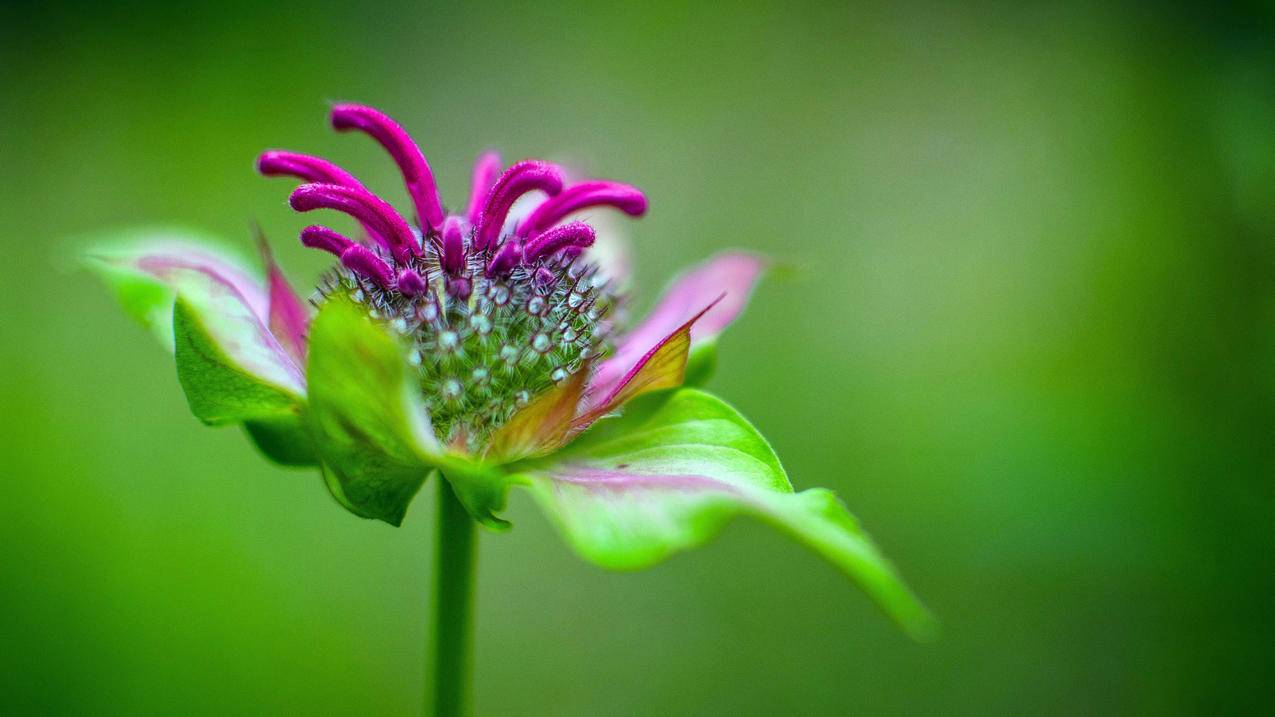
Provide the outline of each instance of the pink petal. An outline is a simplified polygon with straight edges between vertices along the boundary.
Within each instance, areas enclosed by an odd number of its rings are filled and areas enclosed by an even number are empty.
[[[642,323],[620,340],[614,355],[600,365],[591,385],[591,391],[608,390],[635,367],[652,346],[669,336],[711,302],[721,297],[690,329],[691,346],[714,338],[742,312],[756,282],[765,268],[766,262],[758,256],[734,252],[719,255],[692,269],[676,279],[653,310]]]
[[[546,454],[562,445],[566,440],[572,428],[576,410],[581,398],[589,372],[585,365],[568,379],[538,397],[519,411],[493,435],[486,455],[497,460],[508,460]]]
[[[107,266],[149,276],[186,301],[198,312],[213,340],[248,373],[300,395],[305,394],[305,376],[297,360],[287,351],[269,328],[271,311],[269,295],[261,281],[235,260],[206,247],[179,241],[151,240],[95,254],[95,258]],[[165,316],[150,316],[148,323],[166,327],[171,348],[171,301]]]
[[[285,351],[300,365],[305,364],[306,332],[309,320],[309,313],[305,305],[292,288],[277,265],[263,235],[259,232],[257,236],[258,243],[267,272],[267,284],[269,305],[268,326]]]
[[[680,386],[683,382],[691,344],[691,328],[712,310],[724,297],[719,296],[647,351],[626,371],[617,378],[599,377],[608,360],[592,378],[589,387],[591,394],[587,409],[571,424],[574,433],[584,430],[595,421],[631,399],[647,392]]]

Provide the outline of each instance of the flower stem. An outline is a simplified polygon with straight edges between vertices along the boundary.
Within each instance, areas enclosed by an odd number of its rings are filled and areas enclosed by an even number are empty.
[[[450,483],[440,475],[438,479],[438,507],[437,536],[433,593],[433,627],[430,658],[432,674],[432,691],[426,695],[426,704],[435,717],[454,717],[467,714],[470,707],[470,678],[472,655],[473,595],[476,536],[475,523],[454,493]]]

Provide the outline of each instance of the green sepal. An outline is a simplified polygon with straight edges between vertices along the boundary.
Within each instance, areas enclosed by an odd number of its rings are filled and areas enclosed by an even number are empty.
[[[335,498],[356,515],[400,525],[408,506],[443,451],[436,441],[406,357],[405,343],[367,315],[367,311],[343,296],[330,299],[311,323],[307,373],[309,405],[307,415],[324,468],[325,479]]]
[[[510,528],[512,524],[496,515],[506,507],[508,491],[516,478],[501,466],[483,463],[453,455],[447,455],[439,463],[444,476],[451,484],[457,497],[474,519],[487,528],[502,532]]]
[[[304,420],[299,414],[287,414],[276,417],[245,421],[244,426],[246,432],[260,452],[270,460],[280,465],[301,467],[316,466],[319,462],[318,456]]]
[[[192,413],[207,425],[223,425],[257,419],[269,419],[295,415],[301,404],[301,397],[242,369],[209,334],[198,311],[183,298],[178,297],[173,307],[173,332],[177,374]]]
[[[795,494],[784,470],[767,441],[739,413],[716,397],[695,389],[684,388],[640,397],[629,404],[621,416],[604,419],[554,457],[523,465],[521,479],[570,544],[581,556],[606,568],[625,570],[644,568],[712,538],[734,514],[749,514],[773,525],[821,555],[860,586],[894,620],[914,637],[929,636],[935,623],[840,501],[830,492],[819,488]]]

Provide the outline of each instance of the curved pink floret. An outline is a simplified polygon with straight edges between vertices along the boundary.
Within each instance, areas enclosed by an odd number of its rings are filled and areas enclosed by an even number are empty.
[[[506,275],[523,260],[523,249],[517,241],[509,241],[501,246],[489,262],[486,268],[486,276],[491,277],[498,277]]]
[[[513,165],[501,175],[492,189],[483,209],[472,244],[476,250],[487,250],[495,247],[510,209],[515,201],[529,192],[539,190],[551,196],[558,194],[564,185],[561,171],[555,165],[535,160],[524,160]]]
[[[589,181],[578,183],[566,188],[558,195],[544,202],[519,223],[516,233],[520,236],[531,237],[553,226],[572,213],[594,206],[609,206],[620,210],[631,216],[640,217],[646,212],[648,205],[646,197],[640,190],[628,185],[607,181]]]
[[[288,176],[298,178],[308,183],[335,184],[355,188],[365,188],[354,176],[337,165],[324,159],[310,155],[281,150],[268,150],[258,156],[256,166],[259,172],[266,176]],[[377,242],[385,244],[370,224],[361,222],[365,232]]]
[[[334,128],[341,131],[358,130],[368,134],[384,147],[399,167],[419,218],[427,227],[436,229],[442,225],[444,215],[433,174],[422,152],[406,131],[388,116],[372,108],[356,104],[338,104],[331,110],[331,122]]]
[[[289,198],[289,202],[295,210],[303,212],[326,208],[343,212],[361,221],[371,224],[388,244],[387,248],[398,261],[405,261],[421,251],[410,226],[390,205],[364,189],[328,184],[308,184],[298,187]]]
[[[528,263],[550,256],[559,251],[569,247],[586,248],[592,245],[595,240],[595,232],[589,225],[579,221],[574,221],[565,225],[551,229],[527,242],[524,254],[524,260]]]
[[[311,225],[301,230],[300,239],[303,246],[326,251],[339,257],[349,245],[355,244],[349,238],[327,227],[319,225]]]
[[[258,156],[256,166],[260,173],[267,176],[292,176],[311,183],[337,184],[352,187],[359,187],[363,186],[354,176],[335,164],[319,157],[281,150],[268,150]]]
[[[393,270],[387,263],[365,246],[354,244],[345,249],[340,256],[341,263],[355,273],[375,282],[385,288],[393,288],[395,281]]]

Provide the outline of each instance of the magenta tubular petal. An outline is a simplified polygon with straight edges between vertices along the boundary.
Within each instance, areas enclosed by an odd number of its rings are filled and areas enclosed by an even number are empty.
[[[302,230],[300,236],[301,243],[307,247],[326,251],[338,257],[350,246],[355,243],[350,239],[332,229],[319,225],[311,225]]]
[[[646,212],[648,204],[644,194],[639,190],[631,186],[609,181],[590,181],[569,186],[556,196],[542,204],[520,222],[516,232],[519,236],[530,237],[544,231],[572,213],[594,206],[608,206],[616,208],[634,217],[642,216]]]
[[[482,210],[492,187],[500,173],[501,165],[500,155],[492,150],[481,155],[476,162],[473,169],[470,198],[466,214],[472,226],[476,225],[480,218]]]
[[[414,296],[423,293],[426,287],[426,283],[419,273],[409,268],[404,268],[399,272],[396,283],[396,287],[399,292],[407,296]]]
[[[352,187],[364,186],[352,175],[333,163],[318,157],[281,150],[268,150],[258,156],[256,166],[260,173],[267,176],[292,176],[309,183],[337,184]]]
[[[530,263],[553,254],[568,247],[577,247],[582,248],[590,246],[594,243],[595,235],[594,231],[589,225],[579,221],[574,221],[565,225],[551,229],[527,242],[524,254],[525,260]]]
[[[459,275],[465,267],[465,252],[462,221],[459,217],[451,216],[445,220],[442,229],[442,243],[440,263],[444,271],[453,276]]]
[[[522,247],[515,241],[509,241],[502,245],[491,259],[486,268],[486,277],[491,278],[506,276],[516,266],[520,263],[523,255]]]
[[[309,183],[333,184],[363,189],[363,185],[351,174],[332,162],[313,156],[281,150],[269,150],[258,156],[256,165],[259,172],[266,176],[289,176],[298,178]],[[380,244],[385,245],[384,240],[379,237],[372,226],[366,223],[362,223],[365,232]]]
[[[389,265],[368,248],[357,244],[348,247],[340,256],[341,263],[355,273],[375,282],[381,286],[388,289],[394,286],[394,273]]]
[[[359,130],[370,135],[384,147],[398,165],[421,222],[434,229],[442,225],[444,215],[433,174],[421,150],[404,129],[388,116],[370,107],[354,104],[340,104],[333,107],[331,113],[331,123],[338,131]]]
[[[561,171],[553,165],[535,160],[524,160],[513,165],[501,175],[492,189],[483,209],[474,237],[473,245],[476,250],[492,249],[497,243],[509,210],[518,198],[531,191],[540,190],[551,196],[558,194],[562,190],[563,180]]]
[[[372,225],[380,236],[387,240],[389,250],[396,260],[402,262],[420,252],[420,246],[409,225],[389,204],[364,189],[328,184],[307,184],[299,187],[290,195],[289,202],[295,210],[303,212],[324,208],[340,211]]]

